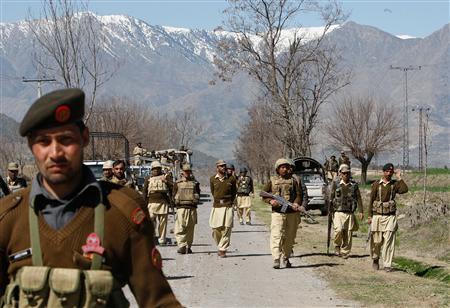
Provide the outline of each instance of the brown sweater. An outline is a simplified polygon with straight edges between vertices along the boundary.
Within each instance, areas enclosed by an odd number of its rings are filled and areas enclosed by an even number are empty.
[[[236,184],[236,178],[233,176],[226,176],[222,181],[215,177],[217,176],[212,176],[210,179],[210,185],[211,193],[214,199],[213,207],[231,207],[236,197],[236,193],[237,189]]]
[[[396,194],[402,194],[408,192],[408,187],[403,180],[396,181],[398,180],[391,180],[388,184],[384,185],[381,184],[380,181],[377,181],[372,184],[371,190],[370,201],[368,211],[368,217],[372,217],[373,205],[374,201],[388,202],[391,197],[391,187],[392,189],[392,200],[396,199],[395,198]],[[381,201],[379,195],[379,188],[381,185]]]
[[[141,223],[136,223],[132,221],[135,212],[145,208],[142,198],[134,191],[128,188],[106,182],[105,219],[104,241],[102,245],[105,249],[103,269],[110,270],[122,286],[128,283],[140,307],[181,307],[161,270],[152,263],[151,255],[154,248],[153,235],[153,226],[146,215]],[[82,206],[69,223],[59,230],[52,229],[39,214],[39,222],[40,238],[44,265],[52,267],[90,269],[90,260],[84,257],[81,247],[86,243],[86,238],[94,229],[94,208]],[[32,265],[31,256],[15,262],[9,262],[8,256],[31,247],[29,233],[28,212],[30,187],[0,200],[0,296],[3,294],[10,278],[22,267]]]

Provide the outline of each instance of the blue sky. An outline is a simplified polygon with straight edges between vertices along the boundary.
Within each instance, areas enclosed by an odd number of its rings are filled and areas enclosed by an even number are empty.
[[[450,22],[450,0],[413,1],[409,0],[385,1],[342,1],[345,12],[351,13],[349,19],[361,24],[374,26],[395,35],[410,35],[416,37],[424,37],[439,29],[444,25]],[[162,0],[158,1],[144,0],[131,0],[127,1],[109,0],[98,0],[90,2],[90,10],[102,15],[119,14],[126,14],[143,20],[152,25],[161,25],[178,27],[212,29],[221,24],[222,18],[221,14],[227,3],[223,0]],[[41,5],[41,1],[37,0],[32,1],[20,0],[0,0],[0,18],[2,22],[12,22],[25,19],[29,8],[37,18]],[[318,21],[312,19],[305,19],[304,26],[319,26]]]

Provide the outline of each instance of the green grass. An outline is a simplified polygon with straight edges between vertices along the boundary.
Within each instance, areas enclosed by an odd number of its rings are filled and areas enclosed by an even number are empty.
[[[395,257],[394,260],[394,266],[395,268],[415,275],[421,277],[429,278],[441,281],[450,284],[450,273],[446,271],[446,270],[442,268],[437,266],[433,266],[420,262],[410,259],[402,257]]]
[[[442,187],[436,186],[427,186],[426,190],[428,191],[426,192],[450,192],[450,187],[446,186],[440,186]],[[418,192],[423,191],[423,186],[411,186],[413,187],[409,187],[409,192]]]
[[[446,168],[427,168],[427,175],[442,175],[449,174],[450,176],[450,169]],[[422,171],[414,171],[410,174],[417,175],[422,175],[425,173]]]

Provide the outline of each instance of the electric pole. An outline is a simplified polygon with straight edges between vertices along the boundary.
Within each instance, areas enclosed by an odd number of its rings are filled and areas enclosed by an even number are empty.
[[[424,110],[428,115],[428,111],[431,109],[429,107],[419,106],[412,108],[411,111],[417,111],[419,112],[419,116],[418,137],[419,138],[418,143],[418,161],[419,159],[418,166],[420,171],[423,171],[424,167],[424,146],[426,142],[426,129],[427,129],[425,124],[423,121],[423,116]]]
[[[52,82],[57,80],[53,78],[46,78],[44,75],[42,78],[28,79],[24,77],[22,78],[22,82],[36,82],[38,87],[38,98],[42,96],[41,83],[44,82]]]
[[[402,67],[398,66],[394,67],[395,66],[390,65],[390,69],[400,70],[404,72],[404,79],[405,99],[404,103],[403,126],[403,168],[404,170],[409,167],[409,145],[408,114],[408,71],[413,70],[421,70],[421,66],[414,66]]]

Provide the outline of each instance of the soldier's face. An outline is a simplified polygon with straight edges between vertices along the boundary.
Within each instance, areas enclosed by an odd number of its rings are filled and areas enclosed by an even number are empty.
[[[112,176],[113,174],[113,173],[112,169],[108,168],[109,169],[103,169],[103,175],[108,178]]]
[[[341,177],[343,181],[348,182],[350,178],[350,172],[341,172]]]
[[[86,127],[81,133],[78,126],[74,124],[69,124],[56,128],[42,129],[32,133],[28,138],[28,142],[31,150],[35,158],[36,164],[45,181],[53,185],[68,183],[81,174],[83,158],[83,148],[88,145],[89,139],[89,132]]]
[[[216,167],[218,173],[222,175],[224,175],[226,171],[226,165],[219,165],[218,167],[217,165],[217,169]]]
[[[116,177],[120,179],[122,179],[124,177],[125,167],[123,163],[120,163],[113,167],[113,172]]]
[[[8,170],[8,175],[10,179],[15,180],[17,177],[18,171],[16,170]]]
[[[282,165],[278,168],[278,172],[280,176],[284,176],[288,175],[288,174],[290,167],[289,165]]]

